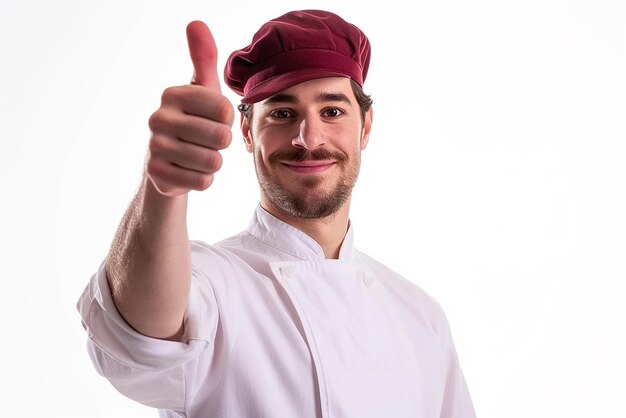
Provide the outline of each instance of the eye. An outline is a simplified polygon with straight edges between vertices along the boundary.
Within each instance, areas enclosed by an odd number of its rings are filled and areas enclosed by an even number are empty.
[[[323,111],[323,115],[330,118],[335,118],[341,116],[343,113],[343,111],[337,108],[328,108]]]
[[[293,113],[288,110],[282,109],[278,109],[273,111],[270,113],[271,116],[280,119],[284,119],[288,118],[293,117]]]

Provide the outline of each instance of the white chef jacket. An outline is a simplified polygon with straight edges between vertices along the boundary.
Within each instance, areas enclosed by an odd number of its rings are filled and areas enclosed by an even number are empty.
[[[322,249],[313,239],[258,207],[247,230],[214,246],[192,241],[192,284],[184,325],[185,342],[159,340],[137,333],[124,321],[114,306],[103,266],[95,273],[77,304],[88,336],[88,350],[95,368],[123,394],[141,403],[158,408],[161,417],[211,418],[215,417],[320,418],[470,418],[476,415],[460,368],[448,325],[440,306],[421,289],[371,258],[353,248],[353,229],[349,227],[337,260],[326,259]]]

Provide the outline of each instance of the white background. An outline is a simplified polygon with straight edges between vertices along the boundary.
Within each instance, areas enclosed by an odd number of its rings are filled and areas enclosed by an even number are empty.
[[[149,133],[146,123],[166,86],[188,83],[191,73],[184,28],[190,20],[203,19],[213,30],[220,52],[220,69],[230,51],[245,46],[261,23],[295,8],[331,9],[362,28],[371,38],[373,57],[366,89],[375,99],[374,127],[355,194],[352,213],[357,246],[421,286],[443,305],[451,324],[461,361],[479,417],[625,417],[624,277],[625,223],[626,8],[623,1],[573,1],[543,0],[507,1],[255,1],[18,1],[0,0],[0,360],[0,415],[8,417],[156,417],[156,412],[122,397],[92,369],[85,350],[85,337],[74,303],[105,255],[118,223],[139,182]],[[213,242],[245,228],[259,198],[251,159],[237,133],[232,145],[224,154],[225,164],[209,192],[192,194],[189,218],[191,238]]]

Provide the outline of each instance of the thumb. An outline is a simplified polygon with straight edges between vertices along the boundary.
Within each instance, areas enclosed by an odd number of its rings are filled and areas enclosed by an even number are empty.
[[[186,30],[190,55],[194,68],[194,72],[191,83],[208,87],[221,92],[217,70],[217,48],[212,35],[208,27],[202,21],[194,21],[189,23]]]

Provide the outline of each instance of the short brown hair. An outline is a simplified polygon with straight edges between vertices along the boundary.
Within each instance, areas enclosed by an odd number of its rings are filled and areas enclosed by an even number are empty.
[[[352,89],[358,104],[360,108],[362,120],[364,121],[365,115],[372,105],[373,101],[370,95],[365,94],[364,90],[358,83],[351,79],[350,80]],[[244,116],[249,122],[252,116],[252,104],[242,103],[237,106],[238,109]]]

